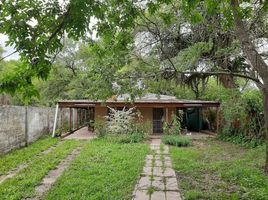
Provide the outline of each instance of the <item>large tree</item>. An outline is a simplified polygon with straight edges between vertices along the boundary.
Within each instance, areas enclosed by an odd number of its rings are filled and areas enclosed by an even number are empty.
[[[0,91],[8,91],[12,92],[21,91],[34,94],[35,90],[31,86],[33,77],[47,78],[56,54],[62,49],[63,37],[67,36],[74,39],[86,38],[93,30],[97,31],[99,39],[101,37],[102,49],[95,45],[92,51],[105,59],[97,59],[92,74],[101,74],[102,79],[106,73],[106,82],[111,85],[115,80],[122,85],[127,84],[129,89],[134,82],[125,82],[121,80],[122,74],[130,80],[135,77],[137,82],[141,79],[156,78],[158,74],[168,79],[174,79],[183,83],[192,83],[196,80],[206,78],[210,76],[217,76],[229,87],[234,87],[232,77],[236,76],[253,80],[263,92],[266,133],[268,143],[268,67],[263,57],[257,49],[257,40],[267,37],[267,1],[259,0],[251,1],[225,0],[221,1],[207,0],[202,1],[194,0],[185,0],[177,1],[169,0],[147,1],[143,3],[139,1],[121,0],[96,1],[92,0],[72,0],[62,3],[58,1],[24,0],[17,1],[4,0],[0,1],[0,32],[9,36],[8,43],[14,45],[16,50],[21,56],[22,62],[14,72],[1,79],[0,86]],[[132,54],[134,46],[135,31],[144,24],[139,22],[145,22],[145,27],[156,36],[156,43],[155,48],[158,52],[156,57],[150,57],[150,62],[139,57],[131,63],[129,59],[138,56]],[[193,32],[189,37],[168,37],[176,27],[171,26],[171,19],[175,20],[182,17]],[[242,59],[234,60],[231,55],[217,58],[215,48],[228,49],[235,40],[239,40],[242,51],[242,56],[247,62]],[[185,61],[185,58],[195,62],[204,57],[209,61],[205,66],[206,70],[202,70],[191,62],[182,67],[179,61]],[[150,18],[158,14],[165,23],[164,27],[167,32],[160,30],[158,25]],[[131,67],[136,63],[149,67],[144,71],[125,70],[126,66]],[[268,149],[265,170],[268,174]],[[209,68],[211,62],[217,63],[213,68]],[[92,27],[91,20],[95,18],[95,23]],[[189,52],[193,53],[193,58],[189,57]],[[159,70],[155,70],[155,65],[159,66]],[[212,32],[217,37],[210,37]],[[103,63],[109,71],[104,70]],[[236,68],[238,64],[243,67]],[[190,38],[190,44],[186,42]],[[171,9],[165,10],[168,6]]]

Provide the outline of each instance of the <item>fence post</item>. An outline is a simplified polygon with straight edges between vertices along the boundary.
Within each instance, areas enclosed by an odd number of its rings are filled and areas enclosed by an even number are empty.
[[[25,106],[25,146],[28,146],[28,106]]]

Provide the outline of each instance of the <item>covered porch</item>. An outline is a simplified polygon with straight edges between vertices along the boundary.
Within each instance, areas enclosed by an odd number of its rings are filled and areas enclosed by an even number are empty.
[[[217,132],[219,128],[219,113],[220,103],[215,101],[185,100],[179,100],[172,96],[150,94],[144,97],[138,98],[134,101],[126,100],[125,96],[110,99],[104,102],[103,101],[83,100],[62,100],[57,103],[53,132],[53,136],[55,136],[55,127],[57,126],[58,112],[62,113],[61,111],[65,109],[69,110],[68,128],[68,132],[71,133],[83,127],[88,126],[90,131],[94,129],[90,129],[90,125],[99,120],[106,120],[103,118],[109,114],[109,106],[118,109],[135,107],[140,113],[142,117],[141,123],[148,123],[151,127],[151,134],[163,134],[163,123],[166,122],[172,125],[172,116],[178,116],[180,112],[182,115],[181,123],[183,129],[196,132],[199,132],[205,129],[209,131]],[[213,117],[213,124],[209,122]]]

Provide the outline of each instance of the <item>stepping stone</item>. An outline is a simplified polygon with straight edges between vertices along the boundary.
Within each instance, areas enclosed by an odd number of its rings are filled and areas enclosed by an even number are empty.
[[[134,200],[150,200],[150,198],[149,193],[148,195],[146,190],[137,190],[133,196],[134,196],[133,199]]]
[[[152,186],[157,190],[161,191],[165,190],[165,185],[162,177],[154,177],[154,180],[152,182]]]
[[[160,155],[156,155],[155,158],[155,160],[161,160],[161,156]]]
[[[164,156],[165,163],[166,162],[171,162],[171,158],[168,156]]]
[[[152,145],[160,145],[161,143],[161,139],[152,139],[151,144]]]
[[[172,165],[171,161],[165,161],[164,164],[165,167],[170,167],[171,169]]]
[[[79,155],[82,147],[78,147],[72,151],[71,154],[67,155],[67,157],[62,160],[56,168],[49,171],[47,175],[42,180],[40,185],[36,186],[35,190],[36,196],[29,198],[25,199],[27,200],[31,200],[42,199],[42,198],[45,194],[52,186],[62,174],[69,166],[74,159]]]
[[[136,187],[137,190],[148,190],[146,189],[150,188],[151,184],[150,176],[143,176],[145,177],[141,177]]]
[[[142,175],[149,176],[152,174],[152,167],[144,167],[143,170]]]
[[[161,191],[157,191],[153,192],[153,194],[151,196],[151,200],[165,200],[165,192]],[[174,198],[173,200],[175,200]]]
[[[150,148],[153,150],[160,150],[160,145],[150,145]]]
[[[171,159],[169,156],[169,146],[164,146],[163,152],[160,151],[160,147],[161,139],[153,139],[151,143],[150,148],[155,152],[155,156],[151,155],[147,155],[145,161],[145,167],[143,168],[143,172],[141,177],[135,188],[132,200],[182,200],[181,196],[179,192],[178,185],[175,172],[172,167]],[[149,194],[149,190],[152,186],[155,190],[152,194]],[[153,174],[153,180],[151,177]]]
[[[163,162],[160,160],[155,160],[155,163],[154,163],[156,167],[162,167],[163,166]]]
[[[165,168],[165,170],[163,174],[165,177],[175,177],[176,179],[176,176],[175,171],[171,168]]]
[[[156,176],[163,177],[164,176],[163,171],[164,170],[160,167],[154,167],[153,170],[153,175]]]
[[[169,191],[178,191],[178,186],[177,179],[174,177],[170,177],[172,178],[166,178],[166,190]]]
[[[160,149],[156,149],[158,150],[155,150],[156,154],[161,154],[161,153]]]
[[[182,200],[182,199],[179,192],[169,191],[167,191],[166,194],[166,200]]]
[[[148,159],[146,159],[145,162],[145,167],[152,167],[152,160]]]
[[[2,175],[2,177],[0,174],[0,184],[6,180],[15,176],[22,170],[26,168],[27,167],[29,166],[26,164],[21,164],[23,165],[19,165],[16,169],[9,171],[6,175]]]
[[[163,153],[164,155],[168,155],[169,154],[169,150],[164,150]]]

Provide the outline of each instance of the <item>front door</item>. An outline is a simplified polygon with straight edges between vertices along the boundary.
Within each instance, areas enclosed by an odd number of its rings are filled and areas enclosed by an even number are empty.
[[[163,133],[163,120],[164,112],[163,108],[153,108],[153,133],[155,134],[159,134]]]

